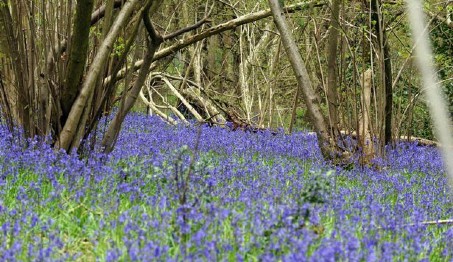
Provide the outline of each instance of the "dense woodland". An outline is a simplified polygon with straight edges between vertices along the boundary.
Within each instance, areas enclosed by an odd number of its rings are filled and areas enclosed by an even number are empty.
[[[254,130],[283,127],[289,133],[299,128],[316,131],[325,158],[342,162],[361,147],[366,159],[383,153],[383,147],[402,139],[423,138],[426,143],[435,140],[413,53],[414,49],[404,1],[365,0],[359,1],[263,1],[231,0],[189,1],[173,0],[160,1],[118,0],[38,1],[20,0],[16,1],[0,0],[0,99],[2,118],[12,131],[15,126],[22,128],[26,137],[50,137],[53,146],[68,151],[92,147],[99,142],[107,153],[113,149],[125,116],[131,109],[161,116],[168,124],[187,123],[192,119],[213,125],[231,124],[233,129]],[[432,41],[438,73],[453,111],[453,42],[452,3],[444,0],[424,0],[424,10],[429,20],[428,30]],[[102,136],[95,135],[105,115],[114,116]],[[344,141],[346,135],[358,138],[358,148],[350,148]],[[293,49],[285,39],[295,44]],[[283,29],[280,20],[286,23]]]
[[[453,6],[451,0],[339,0],[321,1],[259,0],[0,0],[0,261],[453,261],[453,140],[449,118],[453,113]]]

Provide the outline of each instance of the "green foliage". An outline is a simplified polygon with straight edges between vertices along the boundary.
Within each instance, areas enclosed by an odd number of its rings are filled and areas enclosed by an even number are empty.
[[[124,38],[120,36],[115,43],[113,48],[112,55],[119,57],[122,55],[125,50],[126,46],[126,42]]]
[[[444,88],[444,92],[446,93],[446,97],[448,101],[450,113],[453,115],[453,49],[453,29],[443,23],[439,23],[434,26],[431,32],[431,36],[434,52],[434,57],[436,65],[438,69],[438,74]]]
[[[296,129],[304,130],[308,130],[312,128],[312,126],[310,123],[307,111],[308,110],[304,107],[300,107],[296,109],[296,114],[295,125]]]

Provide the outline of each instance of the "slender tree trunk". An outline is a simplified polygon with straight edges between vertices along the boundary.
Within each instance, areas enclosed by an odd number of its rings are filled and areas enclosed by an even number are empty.
[[[301,93],[308,110],[309,115],[315,129],[318,139],[319,146],[324,157],[331,160],[338,160],[339,154],[335,143],[331,137],[323,115],[320,106],[317,96],[313,87],[307,70],[304,62],[300,54],[297,46],[292,36],[283,14],[283,9],[278,0],[269,0],[269,4],[274,18],[274,21],[281,36],[282,42],[285,49],[298,82],[298,85],[301,89]]]
[[[296,119],[297,109],[297,108],[299,101],[299,96],[300,90],[299,86],[296,90],[294,97],[292,108],[291,117],[289,126],[288,131],[290,134],[292,133],[294,124]]]
[[[382,11],[381,13],[382,4],[381,0],[371,0],[372,20],[375,24],[375,29],[377,37],[378,42],[377,46],[380,53],[380,58],[382,70],[385,99],[384,112],[383,116],[384,118],[384,143],[389,145],[392,141],[392,128],[393,102],[392,79],[392,70],[390,54],[390,48],[388,43],[387,36],[384,24]]]
[[[374,155],[374,146],[370,132],[370,128],[369,127],[370,123],[371,105],[371,98],[372,76],[372,70],[368,69],[362,74],[361,79],[361,84],[362,88],[361,95],[361,112],[360,116],[359,121],[358,135],[359,145],[362,150],[362,156],[361,160],[362,164],[367,164],[371,159]]]
[[[340,4],[341,0],[333,0],[331,4],[331,12],[330,31],[328,40],[327,59],[328,72],[327,91],[327,96],[329,115],[329,125],[332,138],[337,139],[340,134],[339,129],[338,106],[339,106],[338,102],[337,73],[338,69],[337,62],[338,34],[339,36],[339,14]]]
[[[385,40],[384,49],[383,55],[384,54],[385,78],[385,90],[386,94],[385,99],[386,99],[385,108],[385,144],[389,144],[393,142],[392,136],[393,130],[392,132],[393,105],[393,101],[392,78],[392,68],[391,64],[389,46],[387,40]]]
[[[6,122],[7,126],[10,131],[13,131],[13,116],[11,111],[10,100],[8,97],[8,91],[3,84],[3,78],[1,70],[0,71],[0,116],[2,116],[2,114]]]

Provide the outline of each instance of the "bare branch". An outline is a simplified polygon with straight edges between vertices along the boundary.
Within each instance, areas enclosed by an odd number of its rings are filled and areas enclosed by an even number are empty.
[[[105,16],[106,6],[106,4],[104,4],[94,11],[91,15],[91,26],[92,26]],[[125,1],[123,0],[115,0],[114,3],[114,8],[118,8],[122,6]]]
[[[214,5],[213,5],[207,15],[202,19],[194,24],[176,31],[167,35],[163,36],[164,40],[168,40],[173,39],[185,33],[196,29],[200,27],[204,24],[210,22],[209,17],[212,11]]]
[[[426,11],[426,12],[428,15],[429,16],[435,20],[443,23],[448,26],[448,27],[453,28],[453,24],[452,20],[448,19],[430,11]]]
[[[203,40],[204,39],[214,35],[219,34],[225,31],[231,30],[239,26],[257,21],[271,16],[272,14],[270,9],[268,9],[241,16],[237,18],[207,29],[197,34],[182,40],[180,40],[174,44],[157,52],[154,57],[153,61],[159,60],[171,55],[180,50],[186,47]],[[311,7],[320,7],[326,5],[325,1],[314,1],[310,2],[300,3],[285,7],[284,10],[287,13],[291,13],[297,11],[304,10]],[[127,69],[136,71],[140,69],[143,63],[143,59],[135,62],[133,66]],[[122,68],[117,75],[117,79],[121,79],[125,76],[126,68]],[[106,84],[111,80],[111,76],[110,76],[103,80]],[[155,66],[153,63],[152,67]]]

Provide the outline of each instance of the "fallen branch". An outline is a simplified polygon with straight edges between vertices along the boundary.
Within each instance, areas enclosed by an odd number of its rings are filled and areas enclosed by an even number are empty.
[[[217,107],[212,103],[211,99],[207,96],[206,97],[206,98],[202,96],[200,92],[195,91],[198,90],[202,92],[202,90],[201,89],[197,89],[193,87],[189,87],[181,91],[190,100],[200,108],[204,110],[208,118],[212,120],[212,124],[216,123],[220,123],[221,127],[225,124],[226,120],[219,112]]]
[[[416,142],[421,145],[428,146],[434,146],[438,147],[441,146],[439,142],[431,140],[418,137],[399,136],[401,141]]]
[[[393,226],[381,227],[377,227],[377,229],[384,230],[393,228],[398,227],[410,227],[424,225],[448,225],[453,224],[453,219],[448,219],[444,220],[441,220],[425,221],[417,223],[412,223],[399,225]]]
[[[179,92],[172,84],[168,79],[163,76],[159,76],[169,88],[172,92],[184,105],[197,120],[198,121],[202,121],[203,119],[203,118],[192,106]]]
[[[159,108],[151,101],[149,99],[148,101],[141,90],[139,94],[142,100],[153,112],[154,113],[159,116],[166,122],[169,124],[173,125],[177,125],[178,122],[174,119],[163,112],[159,110]]]
[[[436,141],[431,140],[423,138],[411,136],[410,137],[406,136],[400,136],[398,140],[399,141],[416,142],[421,145],[426,146],[435,146],[437,147],[441,145]],[[357,137],[357,133],[354,131],[350,132],[342,130],[342,131],[339,132],[343,135],[349,135],[353,138],[356,139]]]

